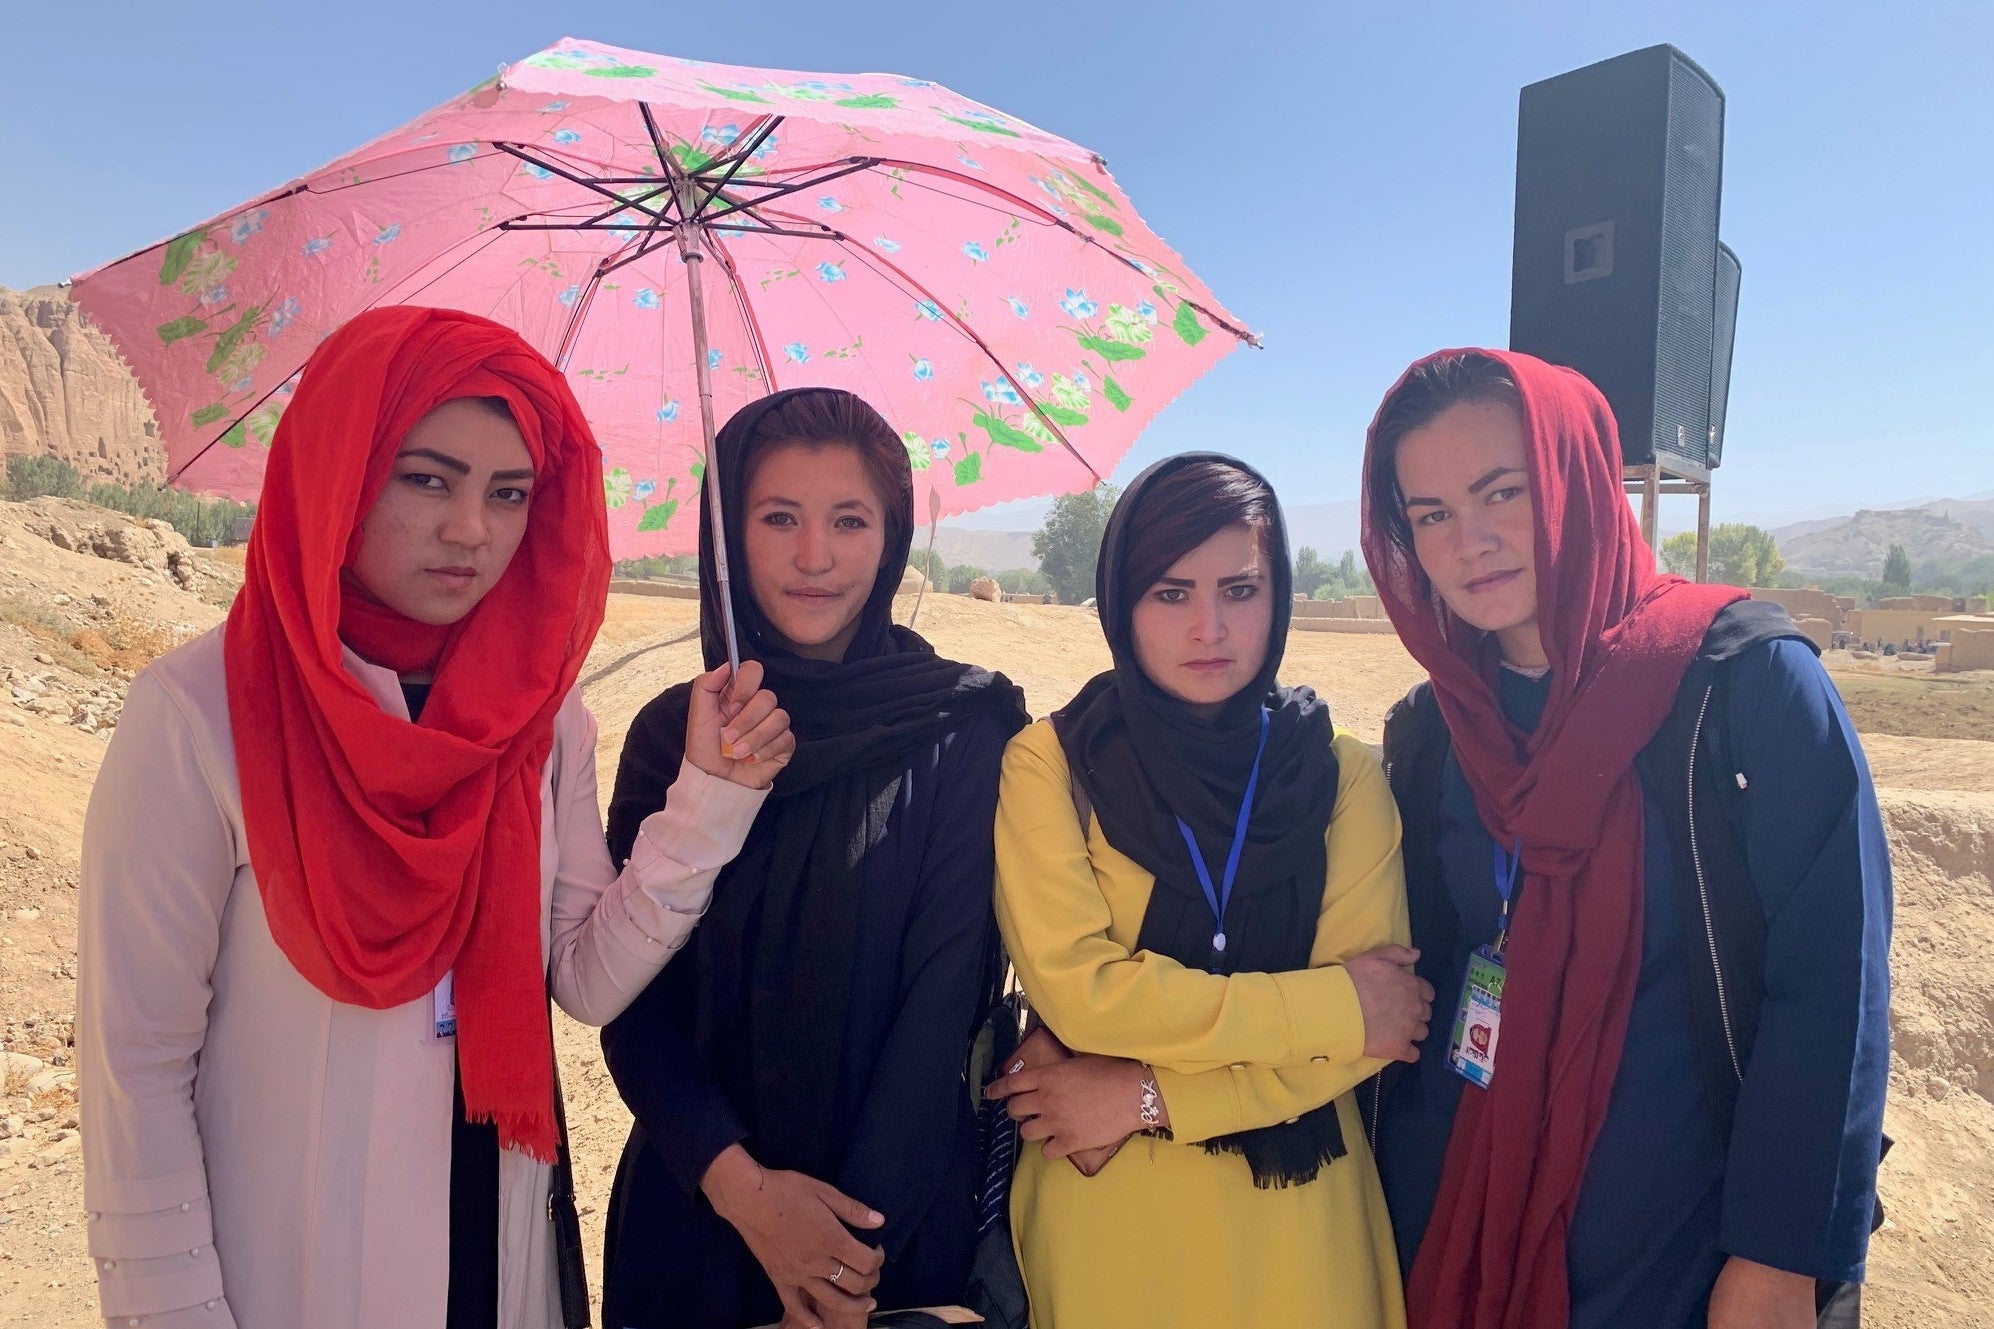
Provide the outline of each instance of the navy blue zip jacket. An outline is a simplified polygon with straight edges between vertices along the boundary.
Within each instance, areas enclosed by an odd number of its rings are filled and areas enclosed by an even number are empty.
[[[1860,745],[1833,685],[1807,643],[1789,638],[1753,641],[1724,661],[1725,684],[1704,724],[1722,727],[1723,778],[1742,785],[1728,802],[1762,937],[1761,972],[1729,1028],[1742,1078],[1716,1079],[1712,1050],[1701,1045],[1694,1005],[1710,996],[1712,940],[1679,903],[1698,866],[1674,835],[1651,765],[1644,761],[1645,891],[1641,974],[1605,1123],[1588,1161],[1568,1248],[1574,1329],[1699,1326],[1721,1264],[1733,1255],[1826,1281],[1860,1281],[1871,1223],[1888,1065],[1890,871],[1880,815]],[[1448,1067],[1447,1045],[1469,951],[1494,939],[1499,905],[1491,874],[1492,843],[1451,754],[1440,777],[1437,808],[1406,808],[1408,885],[1421,973],[1436,987],[1436,1017],[1418,1063],[1389,1083],[1376,1124],[1378,1160],[1404,1268],[1410,1267],[1430,1217],[1455,1109],[1465,1082]],[[1526,730],[1540,719],[1547,685],[1506,670],[1499,689],[1506,712]],[[1412,845],[1413,826],[1435,827],[1434,845]],[[1707,673],[1685,682],[1701,694]]]

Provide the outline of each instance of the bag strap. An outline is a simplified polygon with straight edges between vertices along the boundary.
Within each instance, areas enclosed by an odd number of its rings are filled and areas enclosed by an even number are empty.
[[[553,1230],[555,1248],[553,1269],[560,1306],[563,1329],[589,1329],[591,1322],[585,1259],[581,1244],[579,1216],[576,1204],[568,1130],[557,1056],[554,1071],[554,1099],[558,1138],[556,1158],[549,1171],[547,1219]]]

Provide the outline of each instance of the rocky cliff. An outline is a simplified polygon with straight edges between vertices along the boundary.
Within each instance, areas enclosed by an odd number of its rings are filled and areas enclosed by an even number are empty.
[[[157,441],[153,416],[136,382],[113,346],[59,288],[43,287],[20,293],[0,288],[0,455],[47,454],[64,459],[90,480],[110,480],[126,484],[159,480],[164,474],[164,453]]]
[[[1891,544],[1903,544],[1915,568],[1931,561],[1949,568],[1994,552],[1994,540],[1959,520],[1920,508],[1893,510],[1864,510],[1832,527],[1778,542],[1780,550],[1791,571],[1819,576],[1849,575],[1879,577]]]

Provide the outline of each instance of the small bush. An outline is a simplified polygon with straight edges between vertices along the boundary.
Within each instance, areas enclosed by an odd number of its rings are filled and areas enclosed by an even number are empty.
[[[53,456],[34,455],[9,457],[6,467],[9,496],[19,502],[46,496],[76,499],[84,498],[84,485],[81,475],[69,464]]]

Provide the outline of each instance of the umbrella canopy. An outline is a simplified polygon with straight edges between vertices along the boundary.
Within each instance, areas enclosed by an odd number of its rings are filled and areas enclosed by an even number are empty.
[[[156,410],[174,484],[246,499],[257,494],[265,451],[301,363],[324,335],[360,311],[384,303],[441,305],[483,314],[514,327],[565,370],[604,447],[613,546],[619,557],[691,550],[706,441],[697,391],[706,377],[717,417],[777,388],[826,384],[860,393],[901,430],[921,486],[945,516],[1016,498],[1078,491],[1104,478],[1159,409],[1248,334],[1138,215],[1095,154],[929,82],[890,75],[820,75],[708,64],[568,39],[328,166],[167,241],[76,279],[74,297],[122,349]],[[703,255],[705,352],[696,355],[688,255]]]

